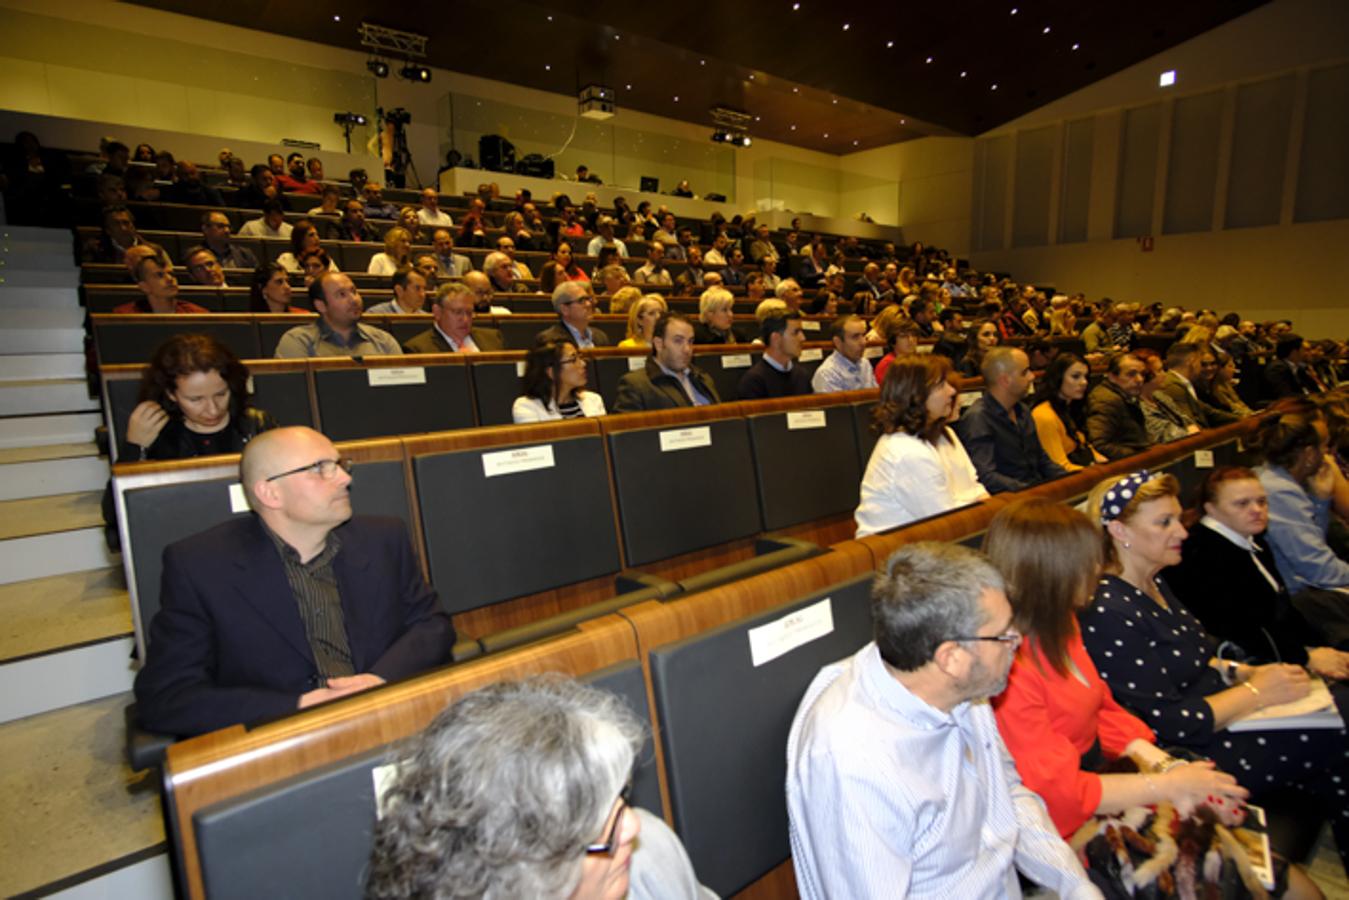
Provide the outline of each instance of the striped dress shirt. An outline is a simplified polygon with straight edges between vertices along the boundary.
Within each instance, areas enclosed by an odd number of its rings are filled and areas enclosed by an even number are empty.
[[[1059,837],[1040,798],[1022,785],[987,702],[963,703],[947,714],[911,694],[886,668],[873,641],[852,657],[823,668],[808,688],[794,720],[788,742],[787,796],[794,866],[801,895],[806,900],[907,897],[970,900],[1021,896],[1016,869],[1065,898],[1100,898],[1073,852]]]
[[[264,529],[272,539],[281,556],[288,581],[304,626],[307,639],[317,667],[320,687],[328,678],[355,675],[345,623],[344,611],[333,565],[334,559],[341,548],[341,540],[336,531],[330,532],[323,550],[307,563],[302,562],[297,551],[264,525]]]

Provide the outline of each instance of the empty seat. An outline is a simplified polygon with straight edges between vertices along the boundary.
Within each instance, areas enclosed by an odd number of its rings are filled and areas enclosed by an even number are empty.
[[[754,616],[649,651],[649,663],[674,826],[685,845],[701,881],[722,896],[730,896],[790,857],[784,789],[788,730],[802,695],[821,667],[857,651],[871,638],[870,573]],[[755,630],[808,610],[813,618],[830,623],[823,634],[775,658],[755,659]]]
[[[462,358],[443,356],[418,356],[409,358],[387,357],[371,358],[363,362],[346,358],[311,360],[312,374],[318,412],[323,432],[333,441],[473,427],[474,419],[467,370]]]
[[[469,363],[478,425],[502,425],[513,423],[512,406],[516,397],[520,396],[524,362],[518,353],[473,354],[469,359]]]
[[[706,372],[713,382],[723,403],[738,400],[738,385],[746,370],[762,357],[762,351],[751,351],[746,347],[728,351],[699,349],[695,353],[693,364]]]
[[[533,426],[525,433],[515,428],[491,428],[408,440],[432,582],[438,586],[444,606],[451,612],[465,611],[496,602],[614,573],[620,568],[607,465],[597,425],[587,420]]]
[[[861,479],[854,419],[850,406],[837,404],[813,409],[777,410],[749,415],[747,420],[752,441],[764,527],[770,531],[851,511],[857,506]],[[780,401],[766,401],[767,404],[782,405]],[[755,403],[749,409],[759,409],[762,404]]]
[[[218,316],[178,315],[150,316],[133,314],[121,316],[92,315],[92,325],[99,363],[103,365],[121,363],[145,363],[165,340],[174,335],[184,333],[209,334],[231,349],[239,359],[254,359],[259,357],[258,333],[251,318],[246,316]]]

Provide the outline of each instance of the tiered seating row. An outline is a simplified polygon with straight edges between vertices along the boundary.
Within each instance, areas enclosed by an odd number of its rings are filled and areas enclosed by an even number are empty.
[[[419,731],[449,701],[493,681],[551,670],[610,684],[615,677],[631,678],[640,664],[645,698],[633,706],[653,720],[659,798],[642,804],[663,811],[684,842],[701,879],[722,896],[781,897],[794,895],[783,795],[786,733],[805,686],[822,664],[849,654],[870,639],[868,580],[897,546],[919,540],[958,540],[975,544],[991,518],[1011,498],[1004,496],[888,533],[833,545],[831,552],[667,603],[647,601],[592,621],[549,641],[446,669],[253,729],[231,728],[170,747],[164,773],[174,843],[187,896],[215,895],[227,872],[252,885],[287,883],[297,897],[357,897],[375,811],[368,773],[393,742]],[[1193,451],[1210,448],[1221,465],[1238,457],[1238,438],[1256,424],[1249,420],[1040,486],[1032,491],[1062,502],[1075,502],[1098,479],[1144,466],[1172,471],[1188,486],[1198,478]],[[807,610],[828,610],[827,633],[771,660],[755,660],[750,652],[750,631]],[[267,827],[279,817],[288,822],[325,821],[322,829]],[[637,776],[643,790],[649,790],[650,770]],[[340,793],[352,799],[340,807],[335,801]],[[633,684],[624,682],[625,696],[633,697]]]

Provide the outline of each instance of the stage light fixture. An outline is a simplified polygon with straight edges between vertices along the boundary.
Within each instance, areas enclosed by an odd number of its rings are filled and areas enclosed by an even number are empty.
[[[390,67],[388,63],[382,60],[376,59],[372,59],[367,62],[366,67],[368,71],[378,78],[387,78],[390,73]]]
[[[403,66],[399,73],[400,77],[410,81],[424,83],[430,83],[432,74],[430,69],[424,66],[417,65],[409,62]]]

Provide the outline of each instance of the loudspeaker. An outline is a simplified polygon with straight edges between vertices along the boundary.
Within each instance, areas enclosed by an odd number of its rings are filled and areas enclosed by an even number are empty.
[[[659,179],[654,177],[642,176],[640,179],[640,191],[646,193],[659,193]]]
[[[530,154],[521,158],[516,165],[515,173],[528,176],[550,179],[554,177],[555,169],[554,160],[546,159],[538,154]]]
[[[515,149],[512,143],[498,135],[483,135],[479,141],[479,158],[483,168],[494,171],[511,173],[515,171]]]

